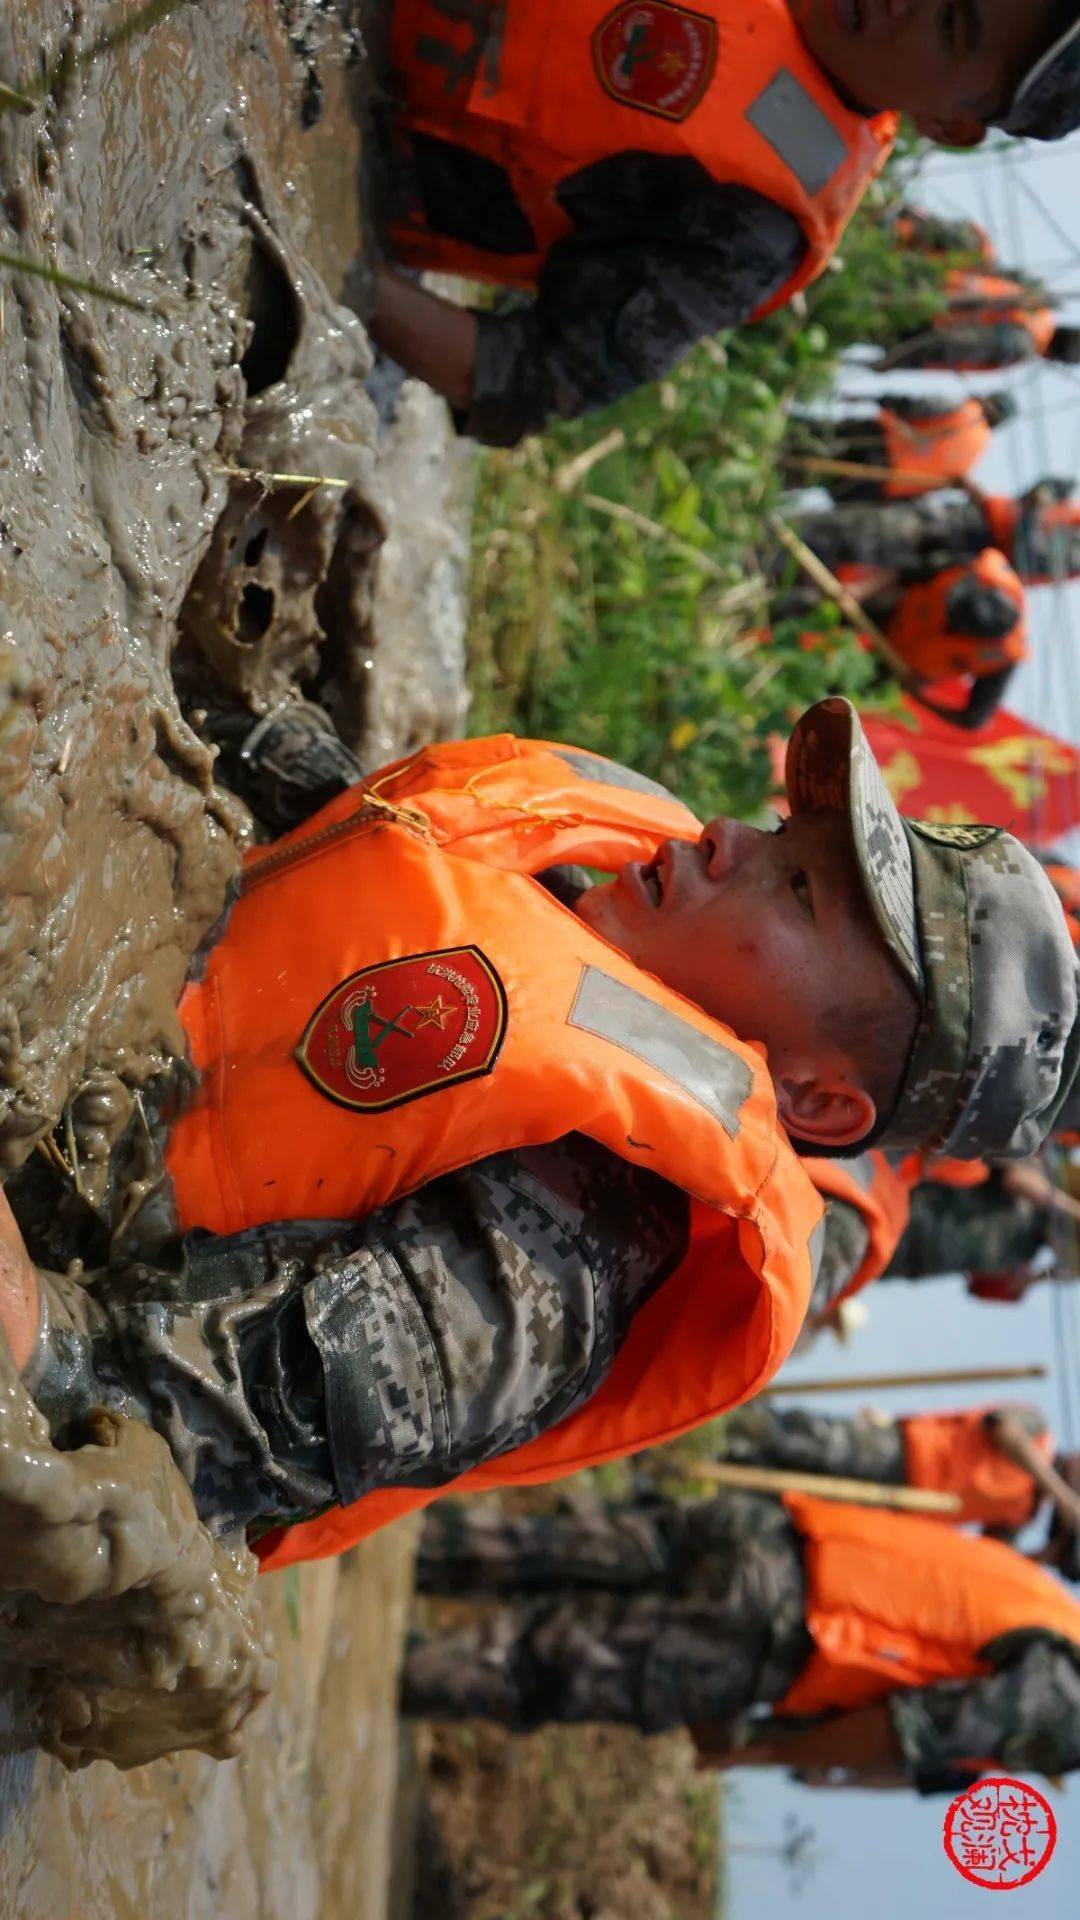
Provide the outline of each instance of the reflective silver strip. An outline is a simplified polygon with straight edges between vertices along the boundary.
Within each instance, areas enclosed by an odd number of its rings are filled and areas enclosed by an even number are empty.
[[[567,1024],[608,1041],[641,1060],[673,1082],[735,1138],[739,1130],[739,1111],[752,1090],[753,1073],[741,1058],[641,992],[613,978],[589,964],[583,970]]]
[[[570,748],[559,747],[554,750],[556,756],[582,777],[604,784],[639,792],[676,802],[676,796],[662,785],[633,770],[606,758],[593,757]]]
[[[847,154],[846,145],[834,126],[797,79],[787,69],[781,68],[746,111],[746,119],[773,149],[810,196],[819,194],[843,163]]]

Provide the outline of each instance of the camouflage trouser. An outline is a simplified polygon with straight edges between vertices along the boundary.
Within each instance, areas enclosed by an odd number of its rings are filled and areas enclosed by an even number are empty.
[[[724,1425],[724,1457],[739,1464],[750,1464],[894,1484],[906,1481],[902,1425],[894,1420],[828,1415],[797,1408],[778,1409],[761,1399],[732,1413]]]
[[[422,1717],[486,1717],[522,1730],[550,1721],[618,1721],[652,1732],[695,1722],[727,1719],[756,1703],[781,1698],[809,1656],[802,1557],[799,1538],[778,1501],[735,1493],[695,1503],[642,1502],[583,1519],[573,1515],[516,1516],[440,1503],[426,1516],[419,1563],[421,1586],[444,1593],[544,1593],[545,1597],[486,1607],[468,1628],[416,1636],[407,1651],[402,1688],[403,1711]]]
[[[914,580],[976,556],[987,544],[986,515],[976,503],[953,492],[936,493],[914,501],[893,501],[877,504],[839,504],[801,516],[796,523],[798,533],[825,564],[834,570],[847,562],[894,569],[906,580]]]
[[[914,1279],[946,1273],[1002,1272],[1031,1260],[1053,1237],[1053,1221],[1049,1211],[1020,1196],[1008,1194],[995,1178],[969,1190],[927,1182],[912,1192],[910,1219],[886,1271],[886,1278],[902,1277]]]

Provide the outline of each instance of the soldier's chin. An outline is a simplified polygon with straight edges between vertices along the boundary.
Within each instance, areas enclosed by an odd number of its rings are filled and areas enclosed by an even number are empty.
[[[580,895],[575,904],[575,912],[591,929],[609,940],[616,941],[621,921],[618,904],[618,882],[612,881],[592,886]]]

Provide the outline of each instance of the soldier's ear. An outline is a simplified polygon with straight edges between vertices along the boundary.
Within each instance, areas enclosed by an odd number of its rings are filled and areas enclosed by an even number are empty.
[[[844,1148],[856,1144],[871,1132],[877,1119],[875,1102],[866,1090],[849,1080],[826,1072],[800,1074],[794,1071],[780,1074],[774,1081],[780,1118],[786,1130],[798,1139],[823,1150]]]

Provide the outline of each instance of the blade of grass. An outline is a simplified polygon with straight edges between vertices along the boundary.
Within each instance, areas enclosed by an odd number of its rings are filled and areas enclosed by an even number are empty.
[[[16,273],[22,273],[43,279],[61,288],[86,295],[136,312],[147,313],[152,310],[147,302],[81,276],[73,275],[42,261],[0,250],[0,266]]]

